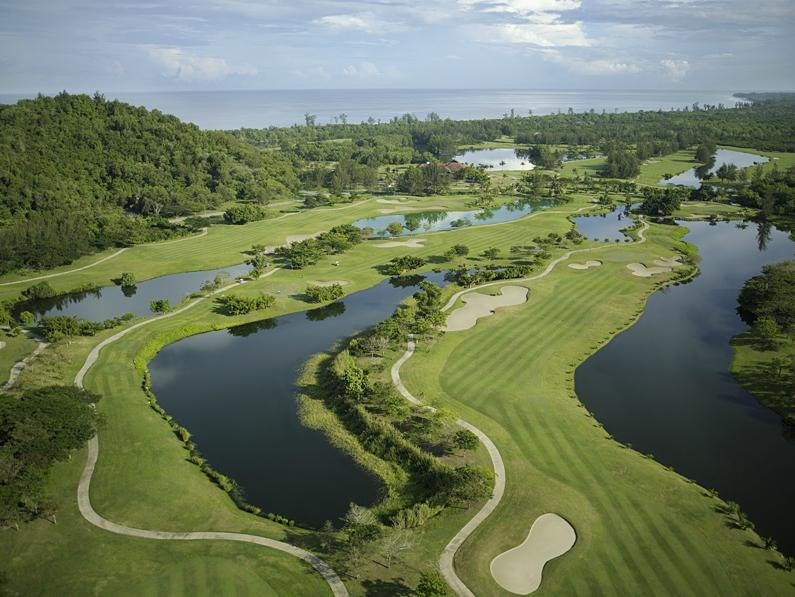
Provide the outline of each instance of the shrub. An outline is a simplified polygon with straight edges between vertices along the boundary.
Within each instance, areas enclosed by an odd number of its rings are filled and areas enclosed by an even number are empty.
[[[28,299],[35,300],[37,299],[50,298],[57,294],[47,281],[42,281],[23,290],[21,294]]]
[[[262,206],[251,204],[231,206],[224,214],[224,220],[228,223],[237,225],[244,224],[249,222],[262,220],[268,217],[270,212]]]
[[[466,450],[473,450],[478,446],[479,440],[477,436],[469,430],[464,429],[458,431],[453,435],[452,442],[456,448]]]
[[[120,285],[123,287],[132,287],[136,285],[136,279],[134,274],[130,272],[123,272],[119,279]]]
[[[154,313],[166,313],[171,311],[171,307],[169,299],[158,299],[150,302],[150,310]]]
[[[313,303],[318,303],[332,301],[341,298],[344,294],[342,286],[338,282],[327,286],[313,285],[307,286],[305,293],[306,301]]]
[[[217,297],[216,301],[222,308],[226,315],[241,315],[249,313],[253,311],[263,310],[272,307],[276,299],[272,295],[262,294],[258,296],[246,297],[232,294]]]

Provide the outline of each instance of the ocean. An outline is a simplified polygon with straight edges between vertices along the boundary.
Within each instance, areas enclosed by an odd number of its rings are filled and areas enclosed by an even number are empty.
[[[192,122],[205,129],[261,128],[305,123],[305,113],[315,115],[317,124],[334,123],[344,113],[349,123],[359,123],[369,119],[385,121],[409,112],[422,120],[433,111],[443,118],[461,119],[498,118],[514,110],[515,115],[526,116],[529,110],[538,115],[567,111],[571,107],[576,113],[590,110],[614,112],[683,108],[694,103],[732,106],[737,100],[730,91],[588,90],[439,90],[417,89],[372,89],[368,90],[284,90],[105,93],[106,97],[175,115],[184,121]],[[0,94],[0,103],[13,103],[22,98],[34,96]]]

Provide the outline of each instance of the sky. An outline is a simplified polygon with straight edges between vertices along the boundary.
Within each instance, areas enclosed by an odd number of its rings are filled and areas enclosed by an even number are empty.
[[[688,89],[795,90],[795,69],[791,63],[795,42],[795,0],[352,0],[348,1],[266,0],[121,1],[117,0],[1,0],[0,5],[0,93],[19,93],[102,90],[115,92],[238,89],[429,88],[590,89]]]

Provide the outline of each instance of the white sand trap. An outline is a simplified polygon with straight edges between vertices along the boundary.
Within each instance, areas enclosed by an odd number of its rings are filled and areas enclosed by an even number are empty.
[[[452,332],[470,329],[476,324],[477,319],[492,315],[496,309],[522,304],[527,300],[528,289],[520,286],[504,286],[500,289],[501,295],[494,296],[473,292],[463,295],[461,299],[464,305],[454,311],[448,316],[445,331]]]
[[[416,238],[412,238],[404,241],[391,241],[378,244],[374,245],[375,247],[380,248],[396,248],[400,247],[407,248],[423,248],[423,244],[427,239]]]
[[[0,341],[0,350],[1,350],[6,347],[6,342],[4,341]]]
[[[377,203],[397,205],[403,205],[409,203],[413,203],[413,201],[409,200],[405,201],[401,200],[396,200],[384,199],[380,198],[375,200]]]
[[[307,283],[315,286],[328,287],[337,284],[341,286],[348,285],[350,282],[346,280],[332,280],[326,281],[316,280],[312,280]]]
[[[317,232],[308,234],[290,235],[286,237],[286,244],[290,244],[310,239],[315,238],[321,234],[322,234],[322,230]]]
[[[543,568],[547,562],[566,553],[576,543],[576,533],[571,524],[555,513],[545,513],[537,518],[533,523],[526,539],[519,545],[495,557],[490,564],[491,573],[496,582],[504,589],[514,594],[527,595],[537,590],[541,584]]]
[[[586,270],[593,267],[597,267],[602,265],[602,262],[597,260],[590,260],[583,263],[572,263],[567,266],[572,269],[581,270]]]
[[[654,275],[671,272],[674,267],[678,267],[682,265],[679,260],[681,259],[678,255],[670,258],[658,258],[653,261],[655,267],[648,267],[640,263],[631,263],[626,266],[632,273],[634,276],[641,277],[650,277]]]

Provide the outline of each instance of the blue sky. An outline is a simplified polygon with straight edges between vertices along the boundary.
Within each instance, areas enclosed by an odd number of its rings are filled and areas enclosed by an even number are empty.
[[[451,0],[310,1],[198,0],[187,2],[93,0],[4,0],[0,6],[0,93],[75,91],[131,91],[221,89],[384,88],[669,89],[795,89],[795,69],[790,62],[795,45],[795,2],[789,0]]]

